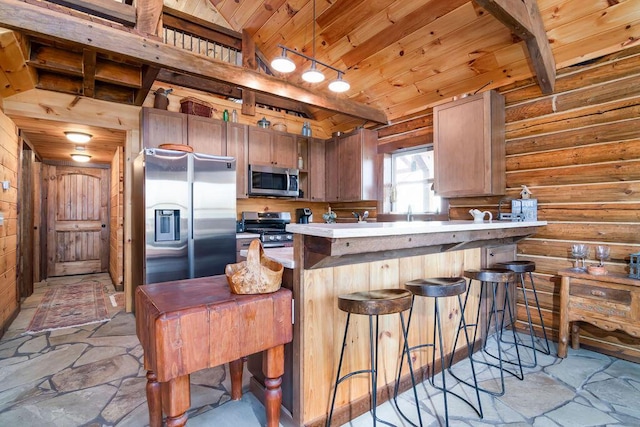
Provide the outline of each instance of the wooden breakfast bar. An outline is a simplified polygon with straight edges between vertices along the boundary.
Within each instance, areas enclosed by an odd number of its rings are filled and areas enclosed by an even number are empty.
[[[388,223],[289,224],[286,230],[294,233],[292,288],[295,302],[292,379],[293,403],[290,409],[295,426],[323,426],[329,408],[347,314],[337,307],[337,295],[383,288],[400,288],[408,281],[425,277],[461,276],[466,269],[481,268],[490,262],[483,257],[483,248],[509,246],[513,256],[513,244],[536,233],[539,227],[546,225],[545,221],[528,222],[419,221]],[[393,391],[402,343],[400,322],[394,315],[380,320],[378,374],[378,403],[387,400]],[[333,425],[339,425],[369,410],[370,402],[369,378],[361,375],[353,377],[339,386],[333,418]],[[352,319],[348,337],[349,356],[343,363],[343,373],[368,367],[368,322]],[[416,301],[409,339],[411,343],[430,339],[433,310],[433,303],[424,298]],[[463,343],[452,349],[455,328],[462,314],[452,298],[441,302],[446,352],[450,353],[460,349],[459,356],[464,358]],[[431,360],[431,348],[415,354],[414,368],[422,372]],[[470,288],[469,304],[477,304],[480,293],[479,287]],[[408,389],[410,382],[405,363],[401,389]]]
[[[278,427],[282,394],[280,386],[284,372],[284,345],[292,340],[292,295],[290,290],[282,288],[273,293],[254,295],[236,295],[231,293],[225,276],[216,276],[139,286],[136,291],[136,331],[144,351],[144,365],[148,372],[147,395],[151,427],[161,427],[163,411],[167,416],[166,425],[170,427],[185,425],[187,419],[186,411],[190,408],[189,374],[199,370],[229,363],[232,381],[232,399],[241,398],[241,382],[244,356],[262,351],[262,370],[266,380],[265,404],[268,427]]]

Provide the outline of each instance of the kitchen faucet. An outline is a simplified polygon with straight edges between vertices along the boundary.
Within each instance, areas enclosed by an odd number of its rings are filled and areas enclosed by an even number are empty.
[[[413,217],[411,205],[408,205],[407,217],[407,221],[410,222],[413,220]]]

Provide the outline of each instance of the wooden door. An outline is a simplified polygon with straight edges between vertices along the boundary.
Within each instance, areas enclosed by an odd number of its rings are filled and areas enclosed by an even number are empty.
[[[225,122],[200,116],[188,115],[188,143],[193,149],[197,153],[222,156],[226,155],[226,129]]]
[[[57,276],[106,272],[108,267],[109,251],[108,203],[109,169],[104,169],[49,165],[43,174],[47,188],[47,276]]]

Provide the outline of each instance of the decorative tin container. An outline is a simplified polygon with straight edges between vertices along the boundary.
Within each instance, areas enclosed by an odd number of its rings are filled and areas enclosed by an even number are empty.
[[[537,199],[515,199],[511,201],[511,209],[512,221],[537,221]]]

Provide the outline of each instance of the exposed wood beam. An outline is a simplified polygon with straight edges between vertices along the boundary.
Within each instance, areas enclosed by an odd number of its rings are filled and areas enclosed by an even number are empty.
[[[136,3],[136,12],[137,16],[136,29],[137,30],[144,34],[161,35],[162,31],[162,22],[163,0],[138,0]]]
[[[242,33],[242,64],[244,68],[251,70],[257,70],[256,53],[256,49],[255,44],[248,31],[244,30]],[[242,98],[243,102],[241,111],[243,115],[255,116],[256,99],[255,92],[251,90],[242,90]]]
[[[219,44],[239,50],[242,50],[242,38],[241,34],[210,22],[198,18],[198,17],[164,6],[163,11],[163,25],[167,27],[173,28],[190,34],[194,34]]]
[[[553,92],[555,86],[556,72],[555,62],[536,0],[474,0],[512,31],[525,41],[539,85],[543,93],[549,94]]]
[[[150,66],[142,66],[142,78],[141,87],[136,93],[134,100],[134,105],[141,106],[144,102],[153,84],[157,77],[160,70],[159,68]]]
[[[243,96],[242,90],[227,83],[204,79],[204,78],[186,75],[164,70],[160,70],[156,80],[175,85],[195,89],[222,96],[241,99]],[[309,117],[315,117],[306,104],[261,93],[257,93],[255,101],[256,103],[270,106],[292,111],[303,113]]]
[[[129,4],[125,4],[115,1],[93,0],[48,0],[48,1],[76,10],[93,15],[128,26],[133,27],[136,23],[136,12],[134,7]]]
[[[95,89],[95,78],[96,70],[97,54],[95,50],[88,49],[84,49],[83,54],[83,74],[84,78],[83,85],[83,95],[89,97],[94,97]]]
[[[75,17],[51,12],[38,6],[17,0],[0,0],[0,25],[30,34],[75,43],[109,53],[116,53],[149,65],[215,80],[224,81],[234,85],[283,98],[294,100],[347,115],[378,123],[387,123],[387,116],[382,110],[335,96],[323,96],[318,93],[267,75],[201,56],[137,35]]]

